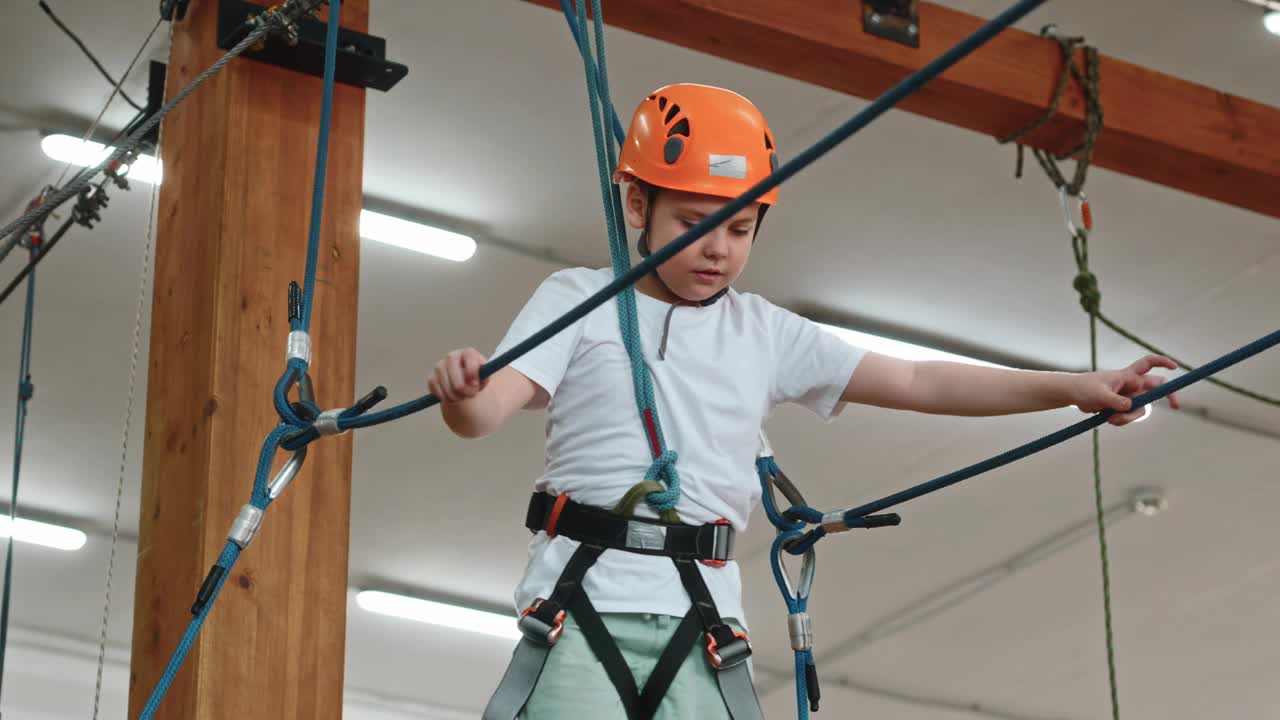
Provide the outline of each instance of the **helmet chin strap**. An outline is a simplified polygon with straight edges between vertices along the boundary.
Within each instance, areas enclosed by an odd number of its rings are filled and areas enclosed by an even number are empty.
[[[647,258],[651,253],[648,243],[647,236],[654,204],[657,194],[657,188],[644,182],[644,186],[647,196],[645,226],[640,235],[637,242],[637,248],[639,255],[643,258]],[[726,294],[729,288],[725,287],[710,297],[697,303],[701,306],[709,306],[713,304]],[[759,232],[760,226],[768,209],[768,205],[759,206],[757,222],[754,230],[753,243]],[[655,280],[671,294],[682,299],[685,299],[668,286],[655,268],[651,273]]]

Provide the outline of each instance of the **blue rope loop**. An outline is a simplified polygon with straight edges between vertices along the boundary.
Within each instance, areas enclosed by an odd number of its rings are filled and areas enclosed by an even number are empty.
[[[663,480],[667,486],[665,491],[647,493],[645,497],[647,503],[656,511],[661,512],[675,508],[681,496],[681,490],[679,477],[675,470],[675,465],[677,458],[677,453],[672,450],[665,450],[659,457],[655,459],[645,475],[645,480]]]

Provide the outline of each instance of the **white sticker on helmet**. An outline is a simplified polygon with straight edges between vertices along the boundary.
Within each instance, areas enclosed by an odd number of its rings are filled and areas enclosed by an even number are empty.
[[[747,165],[745,156],[737,155],[721,155],[711,154],[709,161],[709,175],[741,179],[747,178]]]

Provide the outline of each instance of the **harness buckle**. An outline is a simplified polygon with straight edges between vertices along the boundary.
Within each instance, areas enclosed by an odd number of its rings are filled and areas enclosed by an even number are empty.
[[[733,634],[735,639],[721,647],[710,632],[704,633],[707,640],[706,652],[711,665],[716,670],[728,669],[740,664],[748,659],[752,653],[752,647],[746,634],[734,631]]]
[[[714,522],[711,551],[712,559],[699,561],[704,565],[715,568],[724,567],[732,557],[735,543],[735,534],[734,529],[727,519],[722,518]]]
[[[518,628],[524,636],[532,641],[543,643],[548,646],[554,645],[560,637],[563,631],[563,623],[567,612],[562,609],[554,617],[551,623],[546,622],[535,615],[545,600],[541,598],[537,598],[532,605],[521,612],[521,616],[517,622]]]

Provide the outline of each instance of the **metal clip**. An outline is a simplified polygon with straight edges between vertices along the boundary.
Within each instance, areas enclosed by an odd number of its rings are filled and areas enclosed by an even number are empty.
[[[544,643],[548,646],[554,645],[560,637],[563,631],[563,623],[566,616],[566,610],[560,610],[550,624],[541,620],[534,614],[545,600],[539,598],[529,607],[522,611],[518,624],[520,631],[531,641]]]
[[[831,534],[848,531],[850,528],[845,521],[843,511],[834,511],[823,514],[821,526],[828,534]]]
[[[295,452],[268,485],[268,497],[274,500],[279,496],[299,472],[306,458],[307,448],[304,446]]]
[[[787,623],[792,649],[798,652],[812,650],[814,637],[810,615],[806,612],[788,614]]]
[[[1068,188],[1065,186],[1060,189],[1060,202],[1064,212],[1064,216],[1069,233],[1074,238],[1082,233],[1074,220],[1076,214],[1071,206],[1070,198],[1074,198],[1077,202],[1077,207],[1085,233],[1092,232],[1093,224],[1091,209],[1086,195],[1082,192],[1077,196],[1070,195]]]
[[[243,550],[249,545],[261,525],[264,515],[263,511],[246,503],[242,508],[238,516],[232,525],[227,537],[232,542],[239,546]]]
[[[816,552],[812,546],[807,549],[803,555],[798,586],[793,584],[782,557],[786,547],[799,540],[801,536],[797,534],[795,538],[787,542],[775,543],[773,555],[771,561],[777,568],[786,590],[790,597],[797,600],[803,600],[809,596],[816,575]]]
[[[723,646],[719,645],[710,632],[705,634],[707,642],[706,650],[710,663],[714,669],[719,670],[731,668],[744,662],[752,655],[753,650],[747,635],[734,631],[734,640]]]
[[[346,408],[341,408],[323,411],[312,424],[321,436],[340,434],[348,432],[340,429],[338,425],[339,417],[342,413],[346,412]]]
[[[309,335],[306,331],[296,330],[289,333],[287,344],[287,360],[298,359],[302,359],[309,367],[311,359],[311,344]]]

